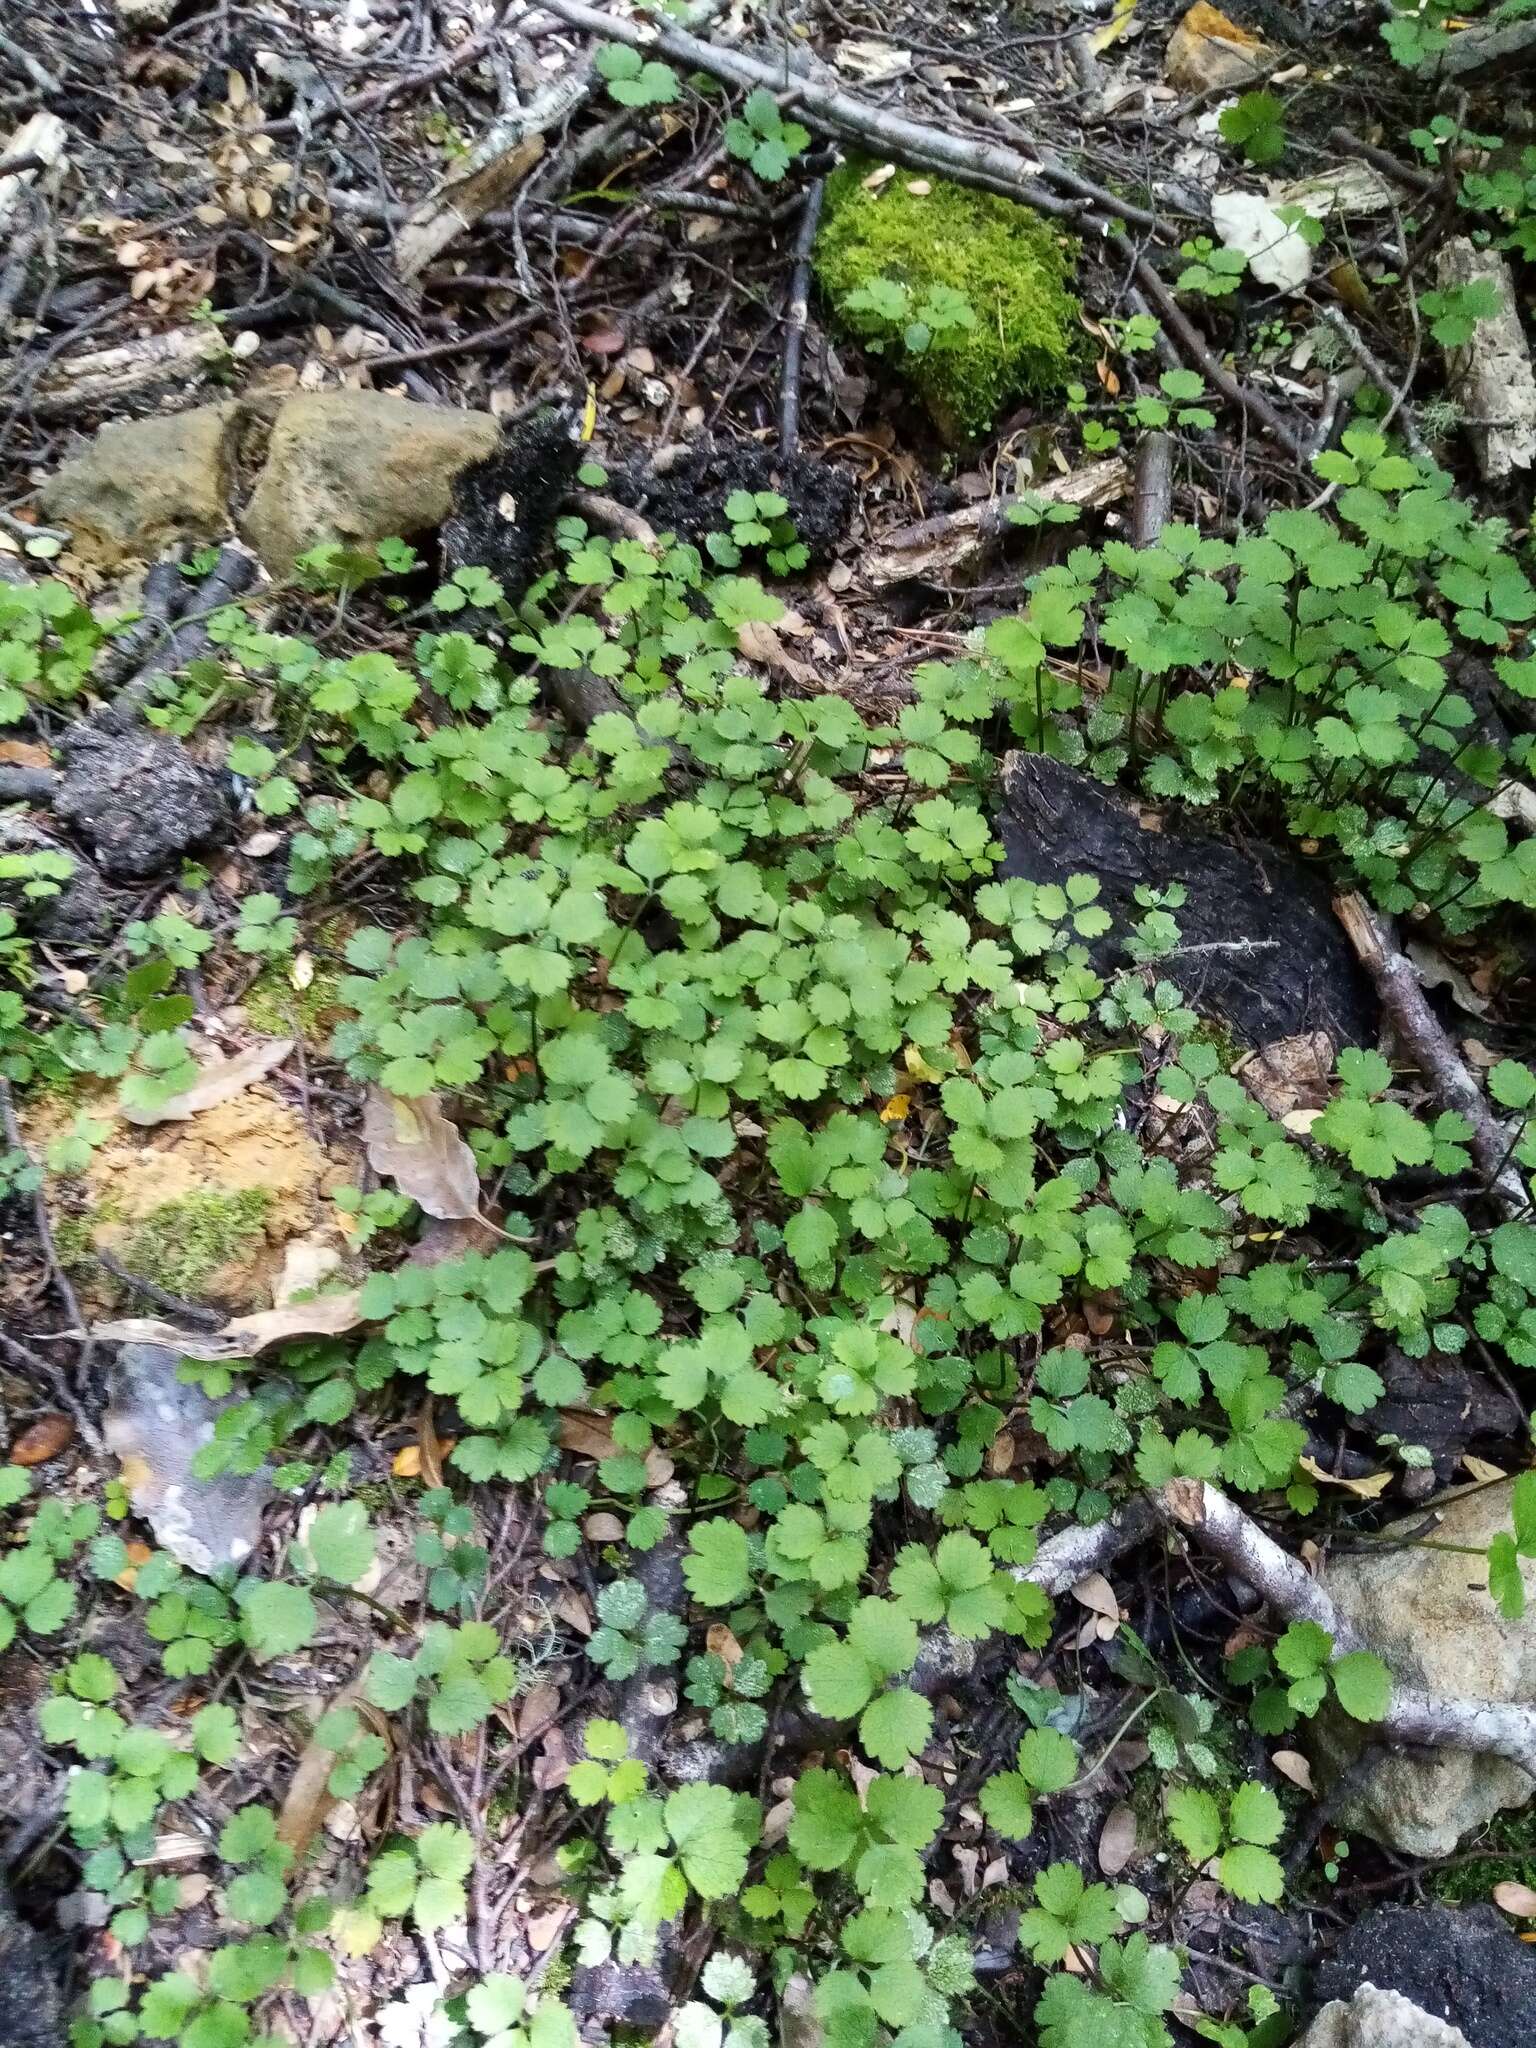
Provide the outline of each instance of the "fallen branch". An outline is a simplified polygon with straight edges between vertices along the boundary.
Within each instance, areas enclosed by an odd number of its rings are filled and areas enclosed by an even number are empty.
[[[1323,306],[1322,317],[1345,344],[1360,366],[1390,401],[1381,423],[1384,428],[1396,418],[1409,451],[1418,460],[1430,462],[1433,457],[1418,428],[1407,401],[1407,396],[1417,365],[1415,358],[1401,383],[1395,386],[1391,375],[1340,309],[1333,306]]]
[[[1478,250],[1466,236],[1456,236],[1444,244],[1436,258],[1436,283],[1442,291],[1477,285],[1491,287],[1498,301],[1497,311],[1478,320],[1466,345],[1445,350],[1448,374],[1467,419],[1467,429],[1482,477],[1488,481],[1507,477],[1513,469],[1528,469],[1536,459],[1536,386],[1509,265],[1496,250]]]
[[[1306,462],[1310,438],[1289,425],[1265,396],[1236,377],[1214,353],[1180,306],[1174,294],[1148,257],[1138,257],[1135,273],[1143,291],[1152,302],[1158,317],[1180,346],[1211,383],[1242,410],[1299,465]]]
[[[1163,430],[1145,434],[1137,448],[1134,476],[1135,481],[1132,517],[1132,538],[1138,548],[1148,548],[1156,544],[1171,514],[1172,498],[1172,437]]]
[[[1530,1194],[1510,1160],[1511,1137],[1493,1114],[1484,1095],[1432,1011],[1413,965],[1399,947],[1388,925],[1360,895],[1352,893],[1338,899],[1334,908],[1357,954],[1374,981],[1395,1035],[1430,1083],[1444,1106],[1462,1115],[1471,1127],[1471,1149],[1496,1203],[1509,1218],[1526,1214],[1531,1206]]]
[[[998,497],[907,526],[886,537],[877,551],[863,564],[864,579],[875,589],[913,578],[933,582],[975,562],[1010,529],[1012,508],[1038,500],[1095,510],[1124,496],[1131,486],[1131,472],[1126,462],[1115,456],[1062,477],[1052,478],[1025,494]]]
[[[394,256],[397,274],[406,281],[414,280],[450,243],[505,200],[545,153],[544,133],[564,120],[591,90],[591,66],[582,66],[561,77],[527,107],[513,107],[495,121],[480,142],[453,168],[434,191],[412,210],[395,237]]]
[[[1290,1621],[1311,1621],[1331,1635],[1336,1652],[1348,1654],[1368,1647],[1364,1639],[1339,1613],[1323,1585],[1224,1494],[1199,1479],[1175,1479],[1150,1498],[1153,1510],[1166,1524],[1193,1539]],[[1387,1742],[1501,1755],[1536,1776],[1536,1707],[1438,1696],[1395,1686],[1385,1718],[1372,1726],[1377,1738]]]
[[[228,344],[220,328],[207,325],[172,330],[59,361],[38,381],[31,404],[40,417],[56,417],[82,410],[99,410],[174,379],[192,377],[226,357]]]
[[[808,322],[812,251],[821,214],[824,194],[824,180],[817,178],[808,186],[793,251],[785,336],[779,412],[780,453],[786,460],[798,453],[801,375],[804,338]]]
[[[776,62],[724,48],[663,22],[653,25],[611,15],[580,0],[547,0],[546,11],[575,27],[634,48],[652,50],[682,66],[701,71],[743,91],[766,89],[780,98],[790,93],[795,113],[814,129],[918,168],[932,169],[966,184],[1008,196],[1045,213],[1102,229],[1108,225],[1092,205],[1119,204],[1109,193],[1091,203],[1081,195],[1081,175],[1039,164],[1007,145],[959,135],[874,106],[813,76],[798,59],[783,53]],[[1062,183],[1072,196],[1060,197],[1037,182],[1040,175]]]

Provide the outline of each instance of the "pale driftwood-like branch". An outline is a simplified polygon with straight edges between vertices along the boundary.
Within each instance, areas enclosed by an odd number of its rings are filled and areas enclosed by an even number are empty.
[[[572,25],[609,40],[652,50],[680,65],[706,73],[745,92],[761,88],[779,95],[792,92],[794,113],[819,130],[916,167],[932,169],[972,185],[1002,193],[1046,213],[1103,227],[1102,217],[1077,189],[1082,181],[1072,173],[1068,198],[1055,195],[1038,181],[1052,170],[1004,143],[964,136],[881,109],[812,75],[799,55],[784,54],[772,61],[712,43],[664,22],[642,23],[575,0],[546,0],[545,11]]]
[[[0,228],[4,228],[41,170],[53,171],[63,160],[67,135],[65,124],[56,114],[40,110],[12,133],[0,149],[0,159],[13,162],[17,167],[0,175]]]
[[[591,67],[581,66],[566,74],[527,107],[512,108],[495,121],[478,144],[409,215],[396,234],[394,249],[395,268],[401,279],[412,281],[455,239],[474,225],[484,214],[501,205],[544,154],[546,130],[558,125],[590,92],[592,80]]]
[[[1158,1518],[1153,1504],[1147,1497],[1136,1497],[1107,1519],[1088,1527],[1072,1525],[1041,1544],[1032,1563],[1012,1569],[1014,1578],[1039,1586],[1049,1597],[1056,1598],[1091,1572],[1099,1570],[1151,1533]]]
[[[1151,1497],[1153,1510],[1168,1526],[1184,1534],[1215,1557],[1288,1620],[1313,1622],[1332,1636],[1336,1652],[1348,1654],[1368,1647],[1362,1637],[1339,1613],[1325,1587],[1222,1492],[1199,1479],[1175,1479]],[[1502,1756],[1536,1776],[1536,1708],[1515,1704],[1436,1696],[1395,1685],[1385,1720],[1371,1727],[1381,1742],[1455,1749]]]
[[[1442,77],[1459,77],[1498,66],[1505,70],[1513,70],[1536,60],[1536,21],[1528,17],[1503,24],[1496,14],[1487,20],[1475,22],[1452,37],[1446,49],[1426,68]]]
[[[863,577],[875,589],[913,578],[936,582],[975,562],[1010,529],[1012,508],[1033,499],[1096,510],[1124,496],[1131,487],[1131,469],[1116,456],[1065,476],[1051,478],[1026,494],[1003,496],[913,524],[885,537],[878,549],[863,565]]]
[[[56,417],[87,409],[100,409],[163,384],[195,377],[213,363],[226,357],[228,343],[221,329],[211,326],[174,329],[162,334],[139,338],[111,348],[63,359],[47,370],[36,386],[31,406],[40,417]]]
[[[1511,1137],[1490,1110],[1486,1098],[1431,1009],[1413,965],[1399,947],[1389,925],[1361,896],[1352,893],[1336,900],[1336,912],[1361,961],[1373,979],[1396,1036],[1430,1083],[1443,1105],[1463,1116],[1471,1127],[1471,1149],[1496,1203],[1508,1217],[1522,1216],[1531,1208],[1529,1193],[1510,1159]]]

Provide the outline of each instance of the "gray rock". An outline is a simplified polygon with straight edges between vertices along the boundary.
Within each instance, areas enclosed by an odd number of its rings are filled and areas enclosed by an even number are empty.
[[[212,1438],[218,1417],[231,1401],[213,1401],[198,1386],[177,1380],[178,1354],[164,1346],[126,1343],[120,1350],[113,1377],[111,1404],[103,1421],[106,1445],[118,1457],[134,1509],[148,1521],[159,1544],[187,1568],[206,1574],[225,1564],[244,1562],[260,1539],[262,1511],[272,1492],[271,1471],[265,1466],[250,1474],[226,1473],[205,1481],[191,1471],[195,1455]]]
[[[1471,2048],[1461,2031],[1430,2016],[1399,1994],[1366,1985],[1348,2003],[1334,2002],[1323,2008],[1295,2048]]]
[[[337,540],[365,543],[419,533],[440,525],[453,508],[453,483],[465,469],[490,457],[501,443],[501,425],[490,413],[433,406],[362,390],[333,390],[292,397],[283,403],[274,421],[266,458],[242,522],[242,532],[275,576],[291,575],[295,559],[318,541]]]
[[[198,764],[174,738],[147,730],[119,734],[86,725],[74,728],[60,741],[67,763],[53,806],[56,817],[74,826],[95,855],[102,872],[114,879],[160,874],[188,850],[206,845],[229,827],[229,808],[220,777]]]
[[[1478,1556],[1403,1542],[1332,1562],[1326,1588],[1343,1616],[1388,1663],[1402,1683],[1444,1696],[1536,1705],[1536,1603],[1536,1563],[1523,1564],[1528,1596],[1527,1615],[1519,1622],[1505,1621],[1486,1591],[1487,1571]],[[1522,1768],[1500,1757],[1444,1749],[1415,1755],[1383,1753],[1347,1792],[1338,1817],[1342,1827],[1360,1830],[1405,1855],[1436,1858],[1453,1852],[1464,1835],[1506,1808],[1523,1806],[1536,1792],[1536,1781]],[[1510,1482],[1440,1500],[1437,1542],[1484,1550],[1494,1535],[1510,1528]],[[1315,1725],[1313,1739],[1324,1768],[1335,1774],[1369,1741],[1369,1729],[1337,1717]],[[1386,1537],[1406,1538],[1423,1528],[1423,1512],[1386,1530]]]
[[[0,2042],[7,2048],[63,2048],[64,2028],[59,1986],[48,1964],[46,1946],[41,1937],[17,1917],[4,1884],[0,1880]]]
[[[179,413],[111,424],[104,427],[41,488],[39,504],[45,520],[70,528],[78,552],[103,567],[115,567],[129,560],[150,560],[176,540],[211,540],[227,530],[233,441],[243,409],[237,402],[228,401]]]
[[[1498,1912],[1490,1907],[1455,1909],[1441,1904],[1426,1907],[1380,1906],[1362,1916],[1344,1935],[1335,1951],[1318,1970],[1313,1991],[1319,2002],[1348,2002],[1367,1985],[1397,1994],[1452,2029],[1473,2048],[1527,2048],[1536,2037],[1536,1952],[1519,1941]]]

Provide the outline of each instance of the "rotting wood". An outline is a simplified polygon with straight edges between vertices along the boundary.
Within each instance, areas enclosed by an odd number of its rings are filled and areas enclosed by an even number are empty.
[[[1524,1216],[1532,1207],[1529,1193],[1511,1161],[1511,1137],[1494,1116],[1483,1093],[1431,1009],[1415,968],[1399,947],[1389,925],[1360,895],[1352,892],[1336,900],[1337,914],[1360,960],[1376,984],[1383,1007],[1404,1050],[1411,1055],[1445,1107],[1459,1113],[1471,1127],[1470,1147],[1495,1202],[1507,1217]]]
[[[1438,253],[1435,280],[1442,291],[1462,289],[1475,284],[1491,286],[1499,301],[1496,313],[1479,319],[1466,345],[1446,350],[1448,376],[1467,417],[1467,431],[1483,478],[1493,481],[1530,467],[1536,459],[1536,386],[1508,262],[1496,250],[1476,248],[1468,237],[1460,236],[1448,240]]]
[[[7,229],[13,214],[42,171],[53,172],[64,160],[68,132],[64,123],[57,115],[45,110],[34,114],[11,134],[0,153],[0,160],[18,160],[18,167],[0,174],[0,229]]]
[[[104,409],[163,384],[190,379],[226,356],[228,343],[222,330],[211,325],[173,329],[165,333],[138,338],[114,347],[61,359],[39,381],[33,395],[33,408],[40,417],[60,417],[80,411]]]
[[[1012,509],[1033,500],[1076,506],[1084,510],[1099,510],[1125,496],[1131,487],[1131,467],[1117,456],[1063,476],[1051,478],[1027,493],[1001,496],[907,526],[885,537],[880,547],[863,565],[863,579],[874,589],[908,580],[939,581],[973,564],[1010,529]]]

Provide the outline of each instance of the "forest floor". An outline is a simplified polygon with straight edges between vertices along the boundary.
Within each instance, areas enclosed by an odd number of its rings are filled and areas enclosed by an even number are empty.
[[[1536,1392],[1536,665],[1531,656],[1536,20],[1524,9],[1130,2],[882,9],[854,0],[711,0],[653,15],[613,0],[33,0],[0,23],[0,2041],[0,2047],[548,2048],[638,2036],[675,2048],[941,2048],[944,2043],[1490,2048],[1536,2039]]]

